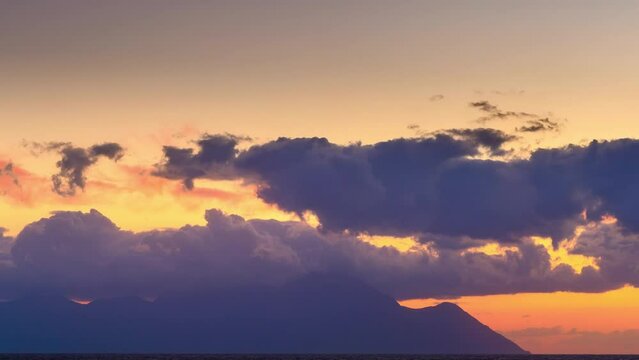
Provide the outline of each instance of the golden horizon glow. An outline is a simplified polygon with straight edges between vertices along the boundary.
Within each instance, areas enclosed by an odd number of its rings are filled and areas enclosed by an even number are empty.
[[[385,236],[377,235],[361,234],[357,237],[362,241],[368,243],[377,247],[390,247],[395,249],[401,252],[408,252],[414,250],[418,248],[422,248],[424,245],[419,243],[414,237],[405,237]]]
[[[180,183],[152,176],[148,169],[121,165],[115,165],[104,163],[93,170],[85,191],[81,191],[72,197],[63,197],[53,193],[48,178],[32,174],[20,180],[25,183],[20,187],[10,186],[8,192],[0,198],[0,214],[7,214],[2,226],[8,229],[7,235],[14,236],[28,224],[57,211],[88,211],[94,208],[106,216],[122,229],[137,232],[159,229],[178,228],[187,225],[203,225],[207,222],[204,217],[205,211],[215,208],[247,218],[280,220],[284,221],[299,220],[295,214],[283,212],[273,205],[266,204],[255,195],[256,187],[244,185],[241,181],[220,181],[198,180],[195,190],[186,190]],[[108,176],[100,170],[110,166],[112,172]],[[9,183],[10,179],[0,177],[1,184]]]
[[[551,268],[553,269],[562,264],[568,265],[574,269],[576,273],[581,273],[585,267],[591,267],[598,269],[597,261],[594,257],[590,257],[578,254],[573,254],[569,252],[574,247],[574,240],[562,240],[557,248],[553,246],[551,238],[537,237],[532,237],[534,244],[543,246],[549,254],[551,263]]]
[[[619,289],[600,293],[557,292],[549,293],[527,293],[462,297],[453,299],[410,299],[397,301],[402,306],[416,309],[435,305],[444,301],[456,303],[473,316],[496,331],[506,334],[524,348],[535,353],[555,353],[564,351],[561,344],[562,333],[555,333],[533,338],[525,336],[513,336],[516,330],[531,329],[559,329],[565,332],[575,331],[611,333],[616,331],[639,330],[639,303],[633,300],[639,298],[639,288],[626,286]],[[614,352],[615,348],[603,348],[600,352]]]

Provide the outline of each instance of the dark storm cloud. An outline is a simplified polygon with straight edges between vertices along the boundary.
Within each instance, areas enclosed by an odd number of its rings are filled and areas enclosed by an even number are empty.
[[[421,228],[428,227],[429,215],[436,194],[432,192],[432,183],[436,181],[438,169],[464,157],[479,154],[476,142],[466,139],[457,139],[447,134],[438,134],[428,138],[399,139],[368,145],[339,146],[322,138],[280,139],[266,144],[254,146],[239,155],[234,165],[244,174],[260,184],[258,195],[267,202],[276,204],[283,209],[299,213],[310,210],[318,215],[325,230],[349,230],[391,234],[410,234]]]
[[[237,147],[240,141],[248,139],[226,134],[228,135],[206,135],[196,142],[198,148],[197,152],[189,148],[181,148],[170,146],[163,147],[164,158],[162,162],[156,165],[155,175],[171,179],[181,179],[186,189],[191,189],[194,187],[193,181],[197,178],[207,177],[216,178],[227,178],[233,176],[232,170],[229,166],[238,152]]]
[[[568,266],[551,267],[549,255],[543,247],[524,242],[518,246],[518,250],[499,256],[445,249],[433,250],[418,249],[404,253],[388,248],[374,247],[351,236],[323,233],[301,222],[281,222],[270,220],[247,220],[215,210],[206,212],[207,225],[136,233],[121,230],[101,213],[60,212],[24,227],[12,243],[8,266],[0,266],[0,297],[6,298],[36,291],[49,291],[79,297],[108,297],[129,295],[152,296],[172,291],[191,291],[224,286],[279,284],[309,273],[324,272],[361,279],[382,291],[398,298],[459,296],[460,295],[567,290],[582,291],[598,291],[620,285],[608,282],[590,267],[578,275]]]
[[[593,219],[606,214],[611,214],[618,218],[620,224],[624,229],[634,232],[639,231],[639,174],[638,168],[639,150],[639,140],[622,139],[613,141],[594,141],[585,147],[575,146],[557,149],[539,150],[534,153],[530,161],[531,168],[541,176],[546,176],[545,182],[552,181],[547,187],[553,192],[554,202],[559,203],[569,203],[568,196],[572,196],[572,201],[578,201]]]
[[[430,234],[445,247],[454,248],[466,243],[474,244],[463,239],[491,239],[509,243],[530,235],[549,236],[558,241],[572,235],[576,225],[583,223],[582,211],[587,210],[590,219],[596,219],[605,214],[612,214],[619,219],[620,226],[628,231],[639,232],[639,171],[635,171],[639,157],[639,140],[595,141],[588,145],[534,151],[529,159],[497,160],[472,158],[485,146],[496,148],[508,139],[503,133],[479,130],[456,130],[421,138],[392,140],[369,145],[354,144],[343,146],[331,143],[323,138],[282,138],[238,152],[234,157],[223,157],[224,161],[197,162],[200,177],[220,178],[231,174],[258,185],[258,197],[285,210],[301,214],[310,210],[317,215],[324,230],[340,232],[347,231],[396,236]],[[184,170],[175,167],[171,173],[181,180],[195,178]],[[190,165],[194,156],[190,155],[185,163]]]
[[[485,113],[485,115],[476,120],[481,123],[485,123],[494,120],[501,120],[515,118],[513,119],[530,118],[535,118],[539,116],[531,113],[523,112],[509,111],[503,110],[497,106],[488,101],[484,100],[483,101],[471,102],[469,105],[472,107]]]
[[[53,191],[62,196],[74,196],[78,188],[83,190],[86,185],[86,178],[85,174],[88,168],[95,164],[101,157],[116,161],[120,160],[124,154],[124,148],[116,143],[107,143],[97,144],[87,148],[75,147],[71,143],[59,142],[52,142],[50,143],[39,143],[29,144],[29,146],[35,154],[46,152],[57,152],[61,157],[56,165],[60,172],[52,176]]]
[[[458,237],[489,238],[510,241],[528,233],[543,235],[564,234],[564,223],[575,219],[582,209],[578,206],[546,212],[546,197],[537,195],[536,185],[523,164],[518,162],[470,160],[466,157],[479,154],[482,146],[497,151],[510,137],[500,132],[483,129],[455,130],[422,138],[392,140],[371,145],[336,145],[323,138],[280,139],[261,145],[256,145],[238,154],[232,161],[234,174],[258,184],[258,195],[267,202],[275,204],[285,210],[301,214],[308,210],[313,211],[320,218],[323,229],[339,232],[345,230],[390,235],[435,234],[448,236],[436,238],[452,241]],[[207,168],[198,168],[203,176],[219,177],[217,163]],[[172,173],[184,174],[182,170]]]

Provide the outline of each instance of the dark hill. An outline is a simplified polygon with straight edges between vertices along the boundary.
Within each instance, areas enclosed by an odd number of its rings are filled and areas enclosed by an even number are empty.
[[[322,353],[501,354],[526,353],[514,343],[485,326],[454,304],[446,303],[418,310],[403,308],[393,300],[360,282],[315,275],[306,277],[281,287],[221,289],[191,294],[168,294],[151,303],[136,298],[102,299],[87,305],[80,305],[60,297],[32,297],[0,304],[0,352],[32,352],[187,353]]]

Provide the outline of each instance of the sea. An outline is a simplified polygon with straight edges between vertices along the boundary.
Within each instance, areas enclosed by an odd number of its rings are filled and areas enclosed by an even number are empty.
[[[169,360],[582,360],[622,360],[639,359],[639,355],[512,355],[211,355],[195,354],[191,355],[183,354],[179,355],[171,354],[0,354],[0,360],[21,360],[49,360]]]

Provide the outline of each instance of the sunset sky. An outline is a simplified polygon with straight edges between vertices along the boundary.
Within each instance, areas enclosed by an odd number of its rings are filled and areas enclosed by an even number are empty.
[[[154,272],[155,260],[163,258],[141,243],[127,244],[137,233],[182,231],[219,226],[222,238],[237,236],[236,217],[294,223],[288,233],[259,234],[270,240],[252,249],[237,249],[224,255],[250,265],[254,257],[273,266],[273,276],[238,271],[231,261],[204,267],[178,268],[181,275],[232,284],[275,283],[304,273],[339,266],[410,307],[428,306],[448,299],[530,351],[549,353],[639,353],[639,226],[639,75],[639,1],[541,0],[532,1],[276,0],[0,1],[0,299],[10,299],[37,288],[54,288],[79,301],[126,295],[153,297],[172,286],[102,278],[101,265],[125,262],[134,270]],[[311,232],[332,250],[304,257],[278,239],[297,235]],[[97,245],[86,239],[91,233],[105,241]],[[102,281],[118,286],[94,287]]]

